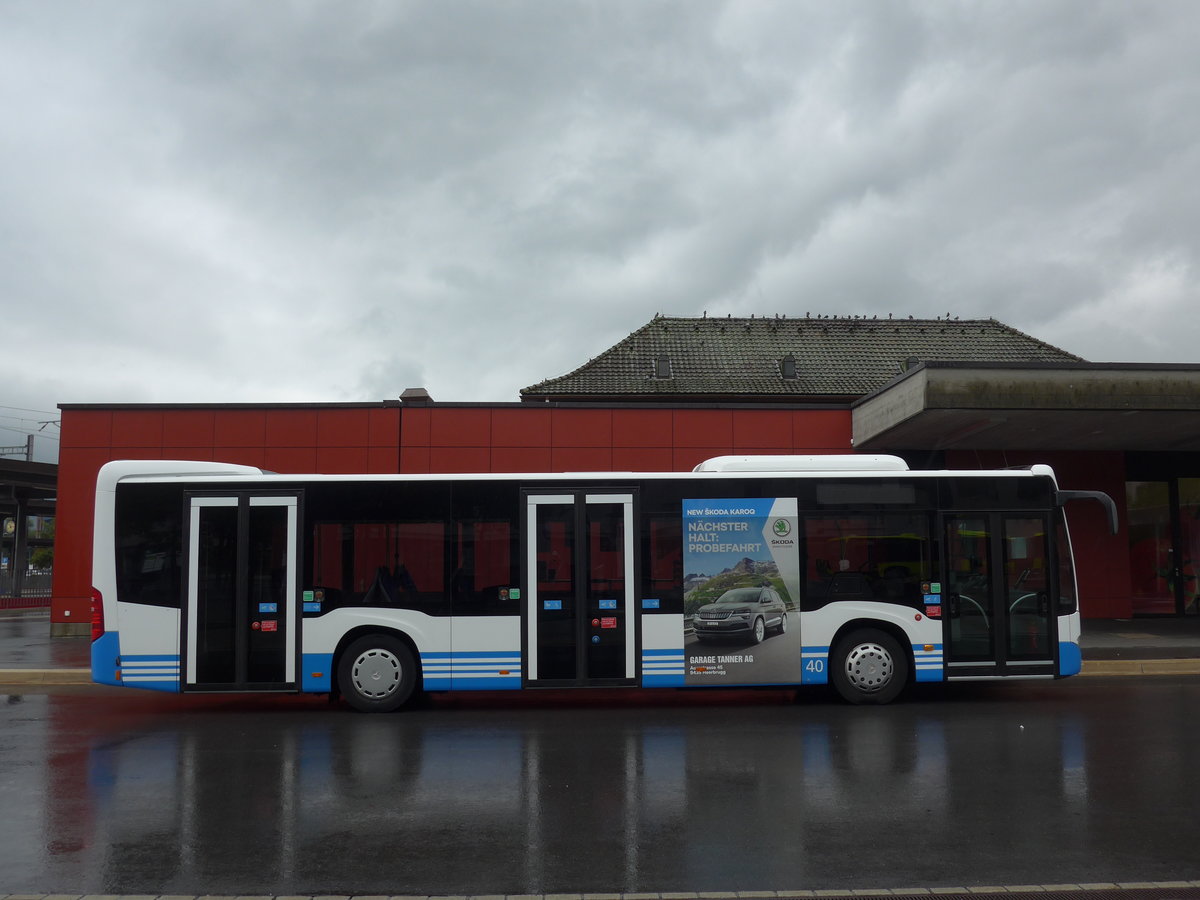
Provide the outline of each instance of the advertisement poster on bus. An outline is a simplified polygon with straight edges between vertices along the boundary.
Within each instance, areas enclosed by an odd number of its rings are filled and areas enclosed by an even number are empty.
[[[684,572],[685,683],[689,685],[731,685],[799,683],[802,660],[798,613],[800,596],[797,504],[795,498],[685,500],[683,504]]]

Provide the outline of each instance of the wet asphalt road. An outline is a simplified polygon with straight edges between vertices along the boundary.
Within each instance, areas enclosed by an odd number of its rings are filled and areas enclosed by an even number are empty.
[[[520,695],[505,701],[461,695],[395,716],[363,716],[314,698],[182,697],[105,689],[60,689],[0,699],[0,893],[145,894],[466,894],[635,891],[772,890],[1197,879],[1200,875],[1200,677],[1078,680],[929,690],[884,709],[846,707],[815,691],[793,704],[791,692]]]

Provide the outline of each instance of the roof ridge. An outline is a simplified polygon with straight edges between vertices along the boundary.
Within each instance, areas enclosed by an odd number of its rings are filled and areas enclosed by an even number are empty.
[[[918,358],[936,361],[1087,362],[1082,358],[990,317],[972,319],[903,317],[811,315],[802,318],[743,316],[673,316],[658,314],[596,356],[560,376],[545,379],[520,391],[522,398],[580,395],[644,396],[649,394],[694,397],[718,394],[827,397],[868,393],[894,374],[900,359]],[[783,375],[781,359],[790,354],[801,362],[799,376]],[[671,360],[670,376],[655,378],[654,359],[665,355]]]

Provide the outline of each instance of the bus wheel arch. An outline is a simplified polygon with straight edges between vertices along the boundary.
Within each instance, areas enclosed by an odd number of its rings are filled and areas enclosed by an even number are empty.
[[[340,641],[334,657],[335,691],[354,709],[364,712],[391,712],[404,706],[418,693],[422,678],[419,654],[409,635],[394,630],[366,627],[350,630]]]
[[[914,667],[910,641],[901,629],[877,620],[856,620],[845,624],[837,633],[831,645],[829,660],[830,683],[841,697],[849,703],[879,705],[890,703],[906,689],[912,677]]]

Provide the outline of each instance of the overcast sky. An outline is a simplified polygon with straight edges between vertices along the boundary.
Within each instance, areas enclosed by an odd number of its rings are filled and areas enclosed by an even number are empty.
[[[867,314],[992,317],[1091,360],[1200,363],[1200,2],[1142,2],[702,2],[215,2],[0,0],[0,334],[3,338],[0,398],[0,444],[19,443],[63,402],[384,400],[421,385],[442,401],[514,401],[521,387],[569,371],[661,313],[675,315]]]

